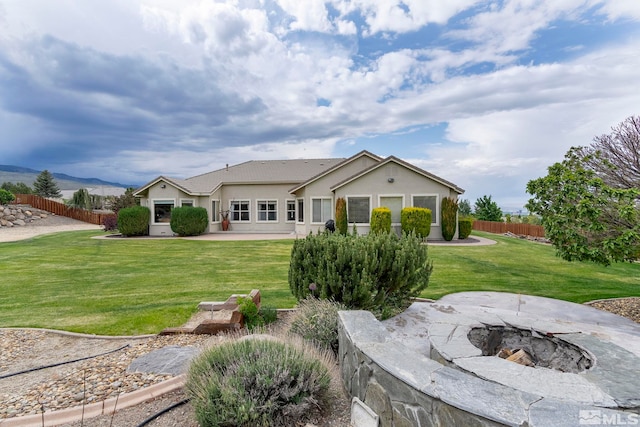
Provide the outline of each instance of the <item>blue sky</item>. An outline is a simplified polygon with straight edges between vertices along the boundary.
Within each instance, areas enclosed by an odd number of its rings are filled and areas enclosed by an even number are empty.
[[[231,0],[227,1],[173,0],[0,0],[0,163],[140,185],[160,175],[184,178],[248,160],[350,156],[364,149],[382,156],[395,155],[465,188],[464,197],[472,202],[484,195],[491,195],[505,211],[520,211],[528,199],[525,189],[527,181],[545,175],[547,167],[560,160],[571,146],[586,145],[629,116],[640,114],[638,71],[640,67],[640,0],[530,0],[506,1],[440,0]]]

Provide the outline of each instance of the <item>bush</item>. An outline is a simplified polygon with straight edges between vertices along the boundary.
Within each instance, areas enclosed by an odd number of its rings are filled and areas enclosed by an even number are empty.
[[[363,236],[354,235],[324,234],[312,235],[294,241],[289,271],[289,286],[294,296],[300,301],[310,295],[325,299],[329,299],[344,304],[347,308],[370,310],[378,317],[384,319],[406,308],[412,298],[417,297],[427,286],[433,266],[427,257],[427,247],[413,234],[400,237],[393,233],[371,233]]]
[[[124,208],[119,210],[118,214],[117,227],[121,234],[125,236],[135,236],[148,235],[149,222],[150,218],[150,209],[142,206],[136,206],[134,207]]]
[[[458,204],[456,200],[450,197],[446,197],[442,199],[441,208],[441,217],[442,233],[444,240],[451,241],[454,237],[457,225],[457,221]]]
[[[346,235],[348,231],[348,224],[347,213],[346,202],[344,198],[341,197],[336,200],[336,219],[335,223],[336,229],[339,233],[339,234]]]
[[[186,388],[200,426],[282,426],[305,425],[304,421],[326,410],[329,406],[332,395],[330,389],[331,373],[318,358],[298,346],[270,339],[253,339],[234,340],[205,349],[191,364],[186,382]]]
[[[6,205],[13,201],[15,198],[14,194],[4,189],[0,189],[0,205]]]
[[[458,224],[459,230],[459,239],[466,239],[471,234],[473,223],[473,218],[468,217],[459,219],[459,226]]]
[[[103,217],[102,224],[104,228],[104,231],[112,231],[117,230],[118,220],[118,216],[116,215],[106,215]]]
[[[391,210],[386,207],[379,207],[372,210],[371,220],[370,227],[370,232],[377,233],[383,232],[384,233],[389,233],[391,230]]]
[[[297,335],[310,342],[321,349],[330,350],[336,355],[338,354],[338,311],[347,309],[344,305],[336,302],[325,299],[318,299],[312,296],[309,296],[301,301],[290,322],[290,332]]]
[[[430,233],[432,218],[432,214],[431,210],[427,208],[408,207],[401,210],[401,226],[403,234],[415,233],[416,236],[420,238],[426,238]]]
[[[177,207],[172,209],[171,213],[170,226],[173,232],[180,236],[196,236],[204,233],[208,225],[208,214],[206,209],[202,207],[197,207],[186,206],[182,207]]]
[[[257,328],[273,322],[277,319],[277,312],[275,308],[271,307],[262,307],[258,308],[254,301],[250,298],[246,297],[238,297],[237,301],[238,303],[238,311],[243,315],[245,327],[249,330],[253,330]]]

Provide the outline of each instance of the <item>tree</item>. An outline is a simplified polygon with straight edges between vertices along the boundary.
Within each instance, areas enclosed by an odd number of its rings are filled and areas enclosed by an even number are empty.
[[[336,201],[336,223],[335,225],[338,232],[343,235],[346,235],[348,230],[348,223],[347,214],[346,201],[343,197],[339,197]]]
[[[463,199],[459,201],[458,208],[458,212],[459,216],[463,217],[467,217],[472,215],[472,210],[470,202],[468,199]]]
[[[42,197],[49,198],[60,198],[62,195],[56,183],[52,174],[48,170],[44,170],[36,177],[36,181],[34,183],[34,189],[36,194]]]
[[[484,195],[476,200],[475,205],[475,216],[478,220],[491,221],[502,221],[502,211],[498,206],[496,202],[492,201],[491,196]]]
[[[32,194],[33,190],[29,186],[22,182],[19,182],[15,184],[12,182],[4,182],[0,187],[0,188],[8,191],[15,195],[16,194]]]
[[[640,209],[637,203],[640,192],[639,188],[620,188],[608,185],[609,178],[593,169],[595,153],[581,148],[571,148],[561,163],[556,163],[548,168],[548,175],[528,182],[526,191],[533,196],[526,206],[531,212],[541,215],[546,234],[556,249],[558,255],[567,260],[591,261],[608,266],[613,261],[632,261],[640,256]]]
[[[585,163],[585,167],[595,172],[609,187],[621,189],[640,188],[640,116],[630,116],[617,126],[612,128],[612,133],[595,137],[593,143],[588,147],[580,147],[576,150]]]
[[[87,189],[81,188],[74,193],[71,200],[68,203],[70,206],[82,209],[91,210],[92,208],[92,199]]]
[[[459,207],[457,200],[453,198],[449,197],[442,198],[441,207],[441,222],[442,234],[445,241],[451,241],[454,237],[458,221],[457,214]]]
[[[127,188],[124,194],[120,196],[112,196],[108,197],[107,201],[107,205],[116,215],[120,209],[137,206],[138,205],[138,201],[133,194],[135,190],[134,188]]]

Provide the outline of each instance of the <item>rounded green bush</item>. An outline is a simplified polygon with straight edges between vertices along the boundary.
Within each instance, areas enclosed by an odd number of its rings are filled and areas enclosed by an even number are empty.
[[[311,295],[300,302],[290,322],[290,332],[300,336],[304,339],[312,343],[321,349],[333,351],[334,354],[338,355],[338,311],[347,309],[344,305],[327,299],[317,299]]]
[[[191,363],[186,383],[186,388],[200,426],[240,426],[247,427],[304,425],[304,420],[327,409],[331,399],[331,374],[318,358],[311,355],[295,345],[278,341],[253,337],[252,339],[241,339],[214,346],[204,351]]]
[[[15,198],[14,194],[4,189],[0,189],[0,205],[6,205],[13,201]]]
[[[208,225],[208,214],[206,209],[202,207],[183,206],[174,208],[171,211],[170,226],[173,232],[180,236],[196,236],[204,233]]]
[[[120,233],[125,236],[135,236],[148,235],[150,216],[150,209],[142,206],[135,206],[133,207],[125,208],[118,210],[118,216],[117,227]]]
[[[430,233],[432,218],[432,214],[431,210],[427,208],[411,207],[401,209],[401,226],[403,234],[409,234],[413,232],[418,238],[427,238]]]

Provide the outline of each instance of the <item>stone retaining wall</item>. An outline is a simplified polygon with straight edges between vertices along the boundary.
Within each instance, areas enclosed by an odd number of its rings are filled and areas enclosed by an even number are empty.
[[[4,205],[0,205],[0,227],[6,227],[23,226],[29,223],[49,217],[49,213],[32,208],[27,206],[13,205],[8,206]]]

